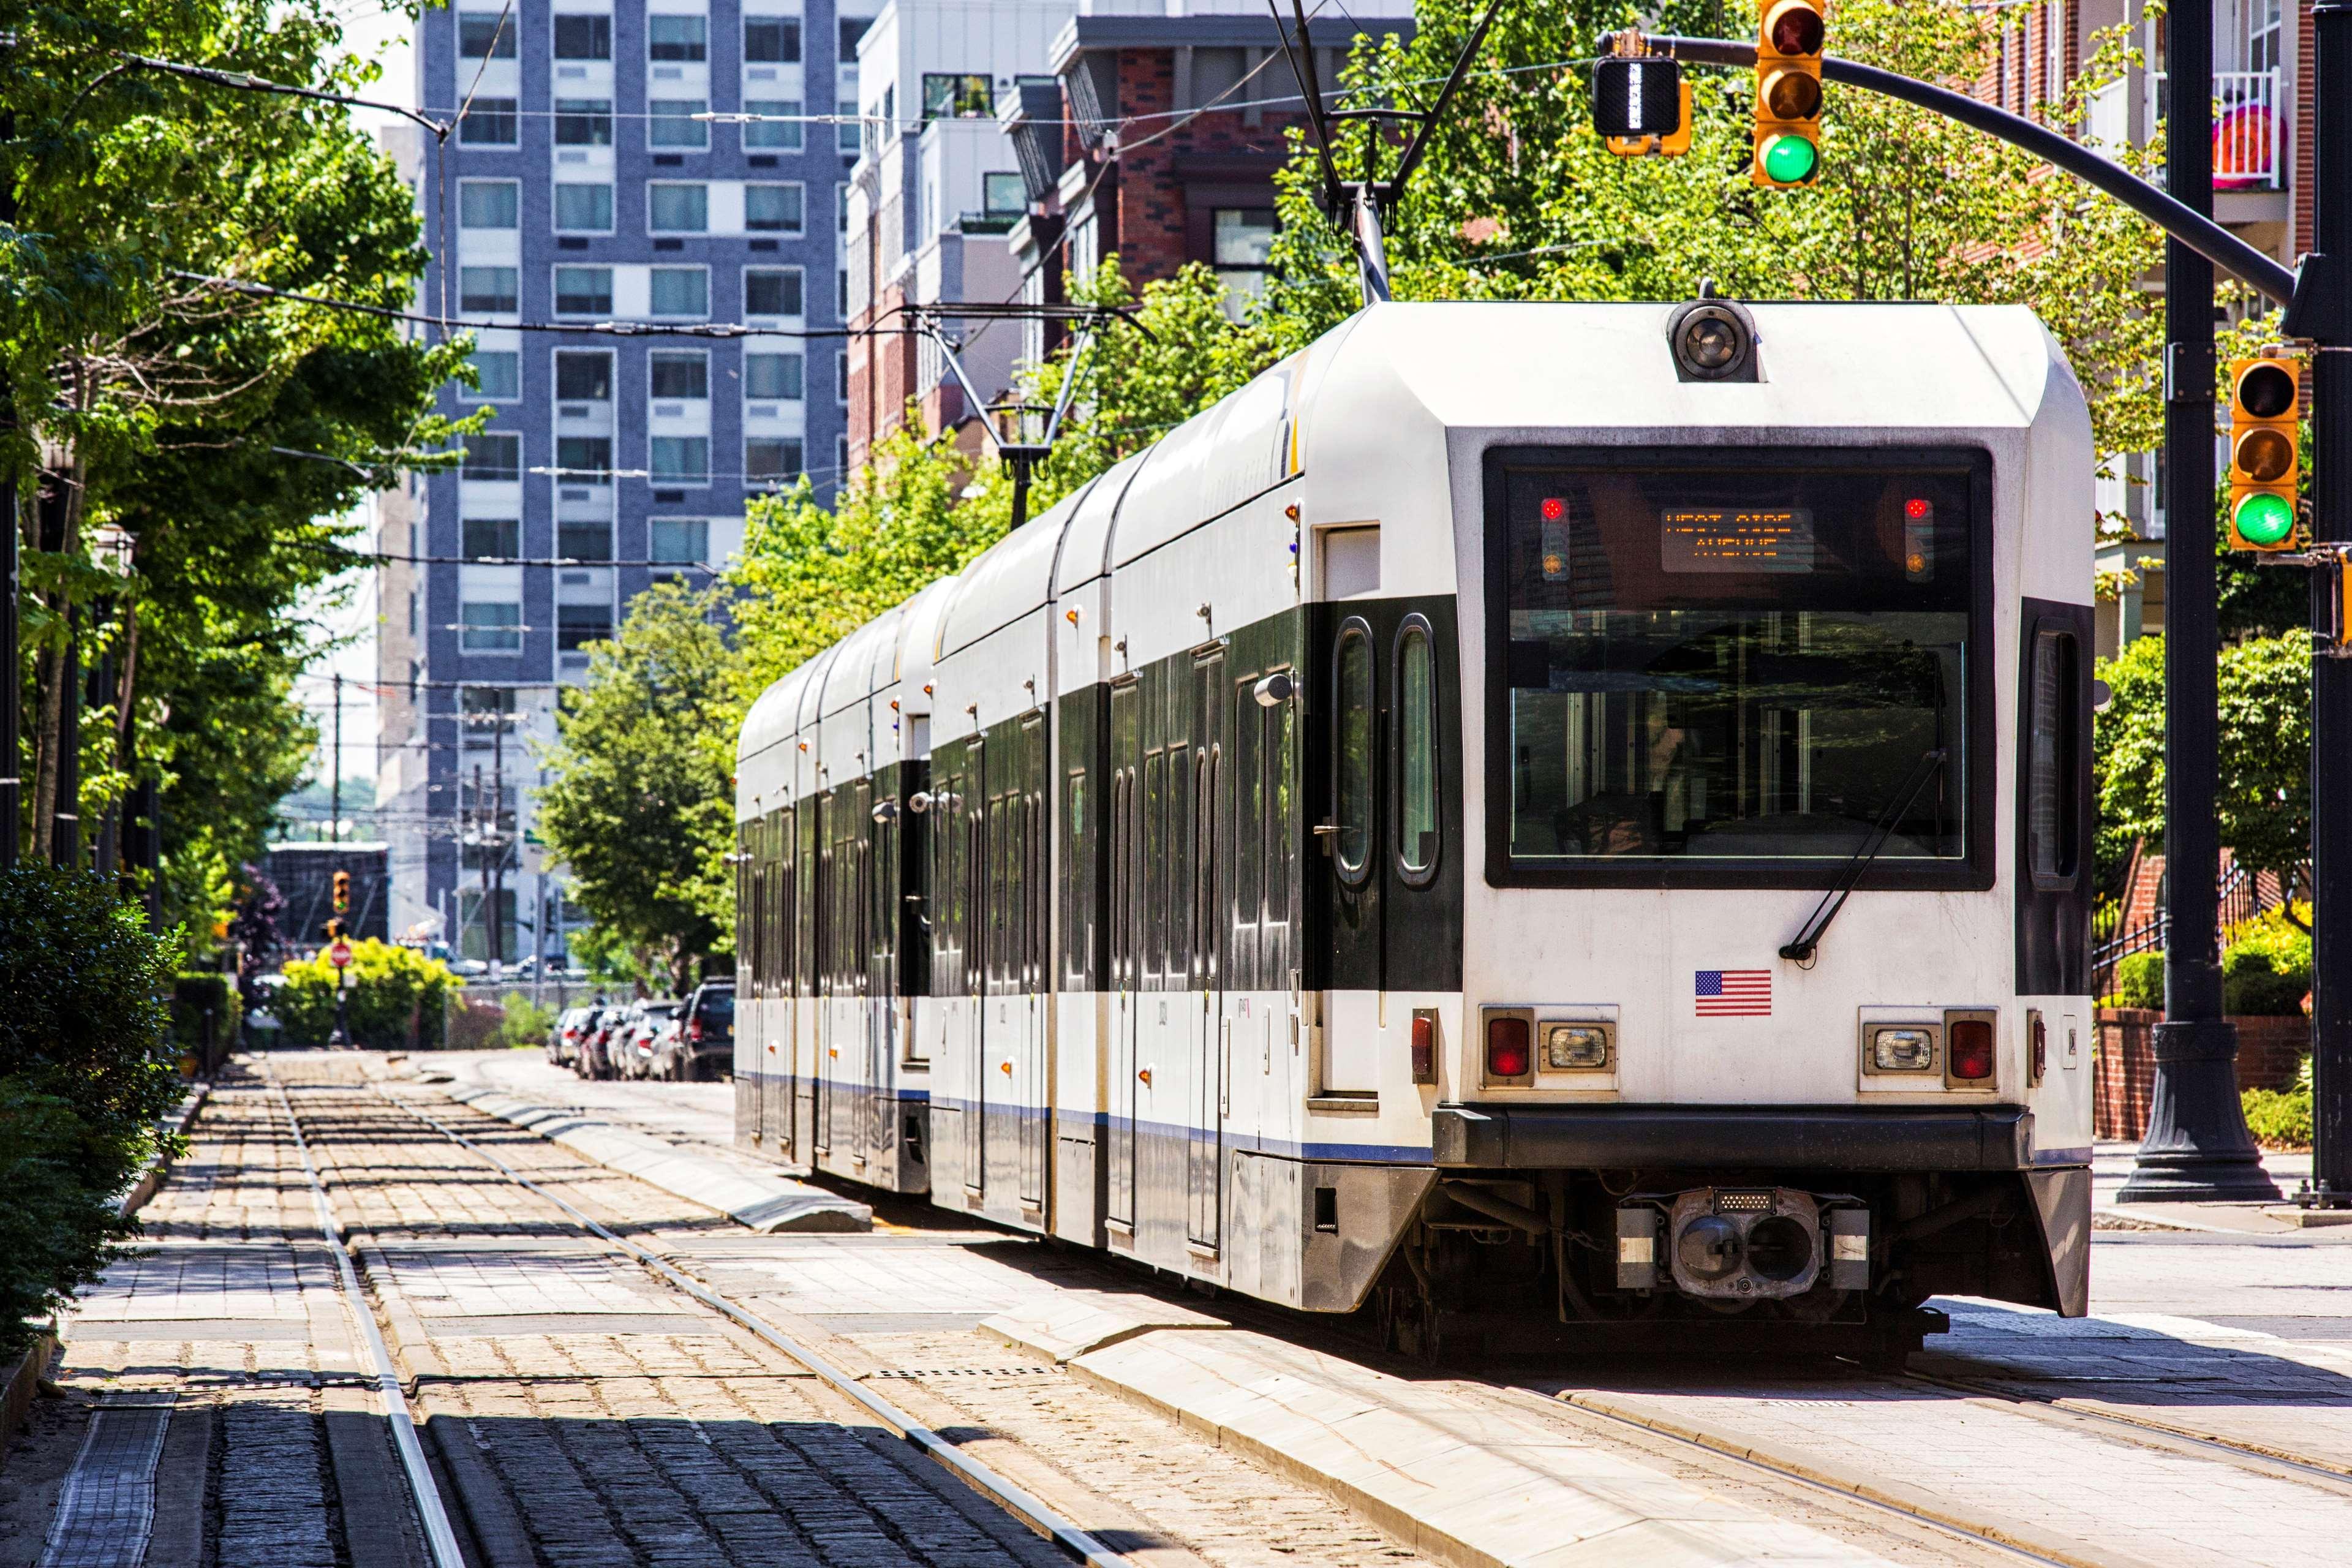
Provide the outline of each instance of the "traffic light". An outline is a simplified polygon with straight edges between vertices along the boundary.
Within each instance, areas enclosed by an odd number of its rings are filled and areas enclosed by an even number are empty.
[[[2286,357],[2238,359],[2230,363],[2231,398],[2229,540],[2231,549],[2271,552],[2293,547],[2297,510],[2300,359]]]
[[[331,919],[324,923],[323,933],[330,942],[341,939],[343,934],[343,921],[339,919]]]
[[[1822,0],[1759,0],[1760,26],[1756,64],[1755,142],[1750,178],[1756,185],[1781,188],[1808,184],[1817,177],[1821,162],[1822,58],[1826,40]]]
[[[341,915],[348,912],[350,907],[351,876],[347,870],[338,869],[332,875],[332,908],[336,914]]]
[[[1681,155],[1690,151],[1693,117],[1691,87],[1682,77],[1679,63],[1670,57],[1625,52],[1605,57],[1594,65],[1591,87],[1595,122],[1609,151],[1620,156]],[[1643,47],[1637,38],[1622,36],[1616,47],[1630,50]]]

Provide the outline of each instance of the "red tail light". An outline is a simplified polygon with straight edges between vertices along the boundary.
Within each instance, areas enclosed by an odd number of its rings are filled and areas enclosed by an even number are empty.
[[[1949,1027],[1948,1056],[1950,1076],[1956,1080],[1979,1081],[1992,1078],[1995,1066],[1993,1031],[1991,1022],[1979,1019],[1955,1021]]]
[[[700,1020],[697,1019],[689,1024],[687,1032],[689,1040],[698,1043],[704,1038],[704,1028]]]
[[[1411,1037],[1411,1064],[1412,1081],[1417,1084],[1427,1084],[1435,1082],[1434,1063],[1434,1017],[1426,1010],[1416,1010],[1412,1021]]]
[[[1530,1068],[1530,1027],[1525,1018],[1499,1016],[1489,1018],[1487,1026],[1486,1056],[1488,1076],[1494,1079],[1512,1079],[1526,1076]]]

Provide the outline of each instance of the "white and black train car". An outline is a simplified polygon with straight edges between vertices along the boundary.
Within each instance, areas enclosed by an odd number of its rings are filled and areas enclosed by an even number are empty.
[[[2053,341],[2022,309],[1706,304],[1382,304],[1368,310],[771,689],[740,736],[740,1137],[755,1150],[1310,1311],[1375,1307],[1400,1344],[1625,1342],[1654,1334],[1825,1343],[1915,1332],[1929,1294],[1976,1293],[2080,1314],[2086,1305],[2091,1090],[2087,975],[2092,461],[2086,404]],[[1843,917],[1783,957],[1847,884]]]

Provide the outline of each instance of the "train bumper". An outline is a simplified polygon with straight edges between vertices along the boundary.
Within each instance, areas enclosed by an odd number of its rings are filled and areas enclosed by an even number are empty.
[[[1433,1114],[1433,1144],[1437,1165],[1502,1169],[1619,1169],[1725,1166],[1887,1173],[2023,1171],[2054,1163],[2049,1151],[2037,1162],[2032,1112],[2019,1107],[1952,1108],[1655,1106],[1591,1104],[1548,1106],[1440,1105]],[[2088,1150],[2063,1163],[2088,1165]]]

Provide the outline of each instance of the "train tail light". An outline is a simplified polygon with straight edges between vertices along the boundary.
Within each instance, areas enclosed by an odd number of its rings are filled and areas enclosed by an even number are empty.
[[[1993,1025],[1988,1020],[1970,1018],[1955,1021],[1949,1027],[1948,1041],[1948,1059],[1949,1078],[1956,1082],[1983,1082],[1993,1078],[1995,1065]]]
[[[1436,1026],[1434,1009],[1418,1008],[1413,1011],[1411,1028],[1411,1059],[1412,1079],[1415,1084],[1424,1085],[1436,1083],[1434,1055]]]
[[[1490,1080],[1521,1079],[1529,1076],[1531,1066],[1531,1031],[1528,1019],[1520,1016],[1500,1015],[1488,1017],[1486,1027],[1486,1074]]]

